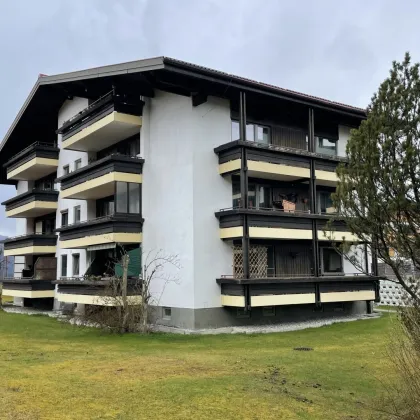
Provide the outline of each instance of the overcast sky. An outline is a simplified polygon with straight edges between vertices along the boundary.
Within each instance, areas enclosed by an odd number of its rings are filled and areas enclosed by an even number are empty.
[[[355,0],[349,2],[333,1],[230,0],[44,0],[0,0],[0,21],[1,85],[0,140],[5,134],[40,73],[52,74],[162,55],[176,58],[299,91],[358,106],[365,107],[380,82],[387,76],[392,60],[402,59],[405,51],[410,51],[414,60],[420,61],[420,29],[418,22],[420,3],[415,1]],[[0,234],[11,235],[15,233],[14,221],[5,219],[3,207],[0,212]],[[10,198],[16,191],[10,187],[0,186],[0,201]]]

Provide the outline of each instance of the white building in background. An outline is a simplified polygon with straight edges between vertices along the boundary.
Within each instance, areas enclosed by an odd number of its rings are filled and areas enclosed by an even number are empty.
[[[358,126],[365,115],[364,110],[260,83],[165,57],[52,76],[40,77],[0,146],[0,160],[5,163],[0,176],[2,182],[16,185],[17,195],[5,202],[7,216],[18,219],[18,237],[6,240],[5,253],[16,257],[15,277],[3,281],[5,293],[15,297],[15,304],[48,306],[56,308],[100,304],[104,286],[123,248],[131,254],[130,276],[134,278],[141,276],[141,253],[162,249],[165,254],[178,256],[182,268],[167,266],[165,275],[179,277],[178,283],[154,282],[153,293],[160,297],[155,307],[156,322],[177,327],[197,328],[254,323],[266,323],[330,315],[334,312],[367,312],[378,295],[378,280],[362,243],[353,248],[365,268],[363,273],[334,251],[331,241],[355,240],[339,217],[335,217],[333,237],[325,237],[323,230],[327,222],[335,213],[331,199],[337,180],[334,168],[343,160],[350,128]],[[103,280],[92,285],[92,278]]]

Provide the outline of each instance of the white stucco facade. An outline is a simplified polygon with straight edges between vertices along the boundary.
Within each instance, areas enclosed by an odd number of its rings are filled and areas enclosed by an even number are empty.
[[[143,123],[141,137],[145,163],[143,171],[143,188],[142,193],[144,225],[143,230],[143,254],[160,250],[165,254],[178,255],[181,270],[169,266],[165,267],[166,275],[180,278],[178,283],[171,282],[165,285],[163,280],[154,284],[153,291],[158,305],[186,308],[220,307],[220,290],[215,280],[219,275],[231,272],[232,258],[230,247],[220,240],[218,233],[218,222],[214,215],[217,210],[231,205],[232,196],[231,183],[218,174],[217,156],[213,153],[213,148],[230,140],[230,110],[228,101],[210,98],[207,103],[196,108],[192,106],[191,99],[165,92],[157,91],[153,100],[147,103],[143,113]]]
[[[74,208],[79,205],[81,209],[81,221],[87,220],[94,217],[95,213],[95,203],[88,200],[63,199],[59,198],[58,203],[58,209],[56,215],[56,226],[61,228],[61,212],[67,210],[68,212],[68,224],[74,223]],[[88,153],[61,149],[61,135],[58,134],[57,142],[60,149],[57,177],[61,177],[64,173],[64,168],[67,164],[71,173],[75,170],[75,161],[81,158],[81,167],[88,165]],[[67,255],[67,277],[73,276],[72,267],[72,254],[80,254],[80,274],[84,274],[87,268],[87,252],[83,249],[60,249],[60,244],[57,240],[57,274],[59,279],[62,272],[62,260],[61,255]],[[88,100],[84,98],[78,98],[76,97],[71,100],[67,100],[61,108],[58,115],[57,128],[61,126],[64,122],[72,117],[88,106]],[[57,185],[58,189],[60,189],[60,184]]]

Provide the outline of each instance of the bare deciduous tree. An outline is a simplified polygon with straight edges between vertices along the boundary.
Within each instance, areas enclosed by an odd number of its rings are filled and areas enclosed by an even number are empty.
[[[102,329],[120,333],[140,331],[144,333],[148,332],[153,305],[158,305],[167,283],[178,283],[178,276],[165,272],[169,266],[179,271],[180,266],[178,257],[174,255],[166,255],[163,251],[151,252],[142,255],[143,266],[141,275],[137,278],[129,278],[128,273],[130,258],[129,254],[123,250],[123,255],[117,263],[121,264],[122,270],[122,276],[115,275],[105,278],[89,277],[83,280],[98,290],[97,302],[85,308],[85,313],[77,316],[80,324],[85,325],[95,325]]]

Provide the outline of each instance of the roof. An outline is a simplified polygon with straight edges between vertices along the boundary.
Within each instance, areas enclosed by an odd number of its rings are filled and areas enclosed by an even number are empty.
[[[362,108],[353,106],[338,102],[329,100],[315,96],[279,87],[278,86],[256,81],[254,80],[231,74],[221,71],[212,69],[202,66],[183,61],[168,57],[162,57],[165,63],[171,63],[179,65],[184,66],[230,78],[230,79],[251,84],[262,87],[262,88],[273,89],[279,92],[292,95],[306,99],[314,100],[318,102],[323,104],[341,107],[350,110],[364,113],[367,111]]]
[[[1,151],[24,115],[31,102],[40,89],[45,86],[53,86],[57,84],[65,84],[110,77],[163,70],[202,79],[228,86],[274,96],[306,104],[335,110],[339,112],[346,113],[362,118],[366,115],[365,109],[360,108],[279,87],[220,71],[168,57],[158,57],[111,65],[103,66],[84,70],[48,76],[40,74],[33,88],[0,144]]]

